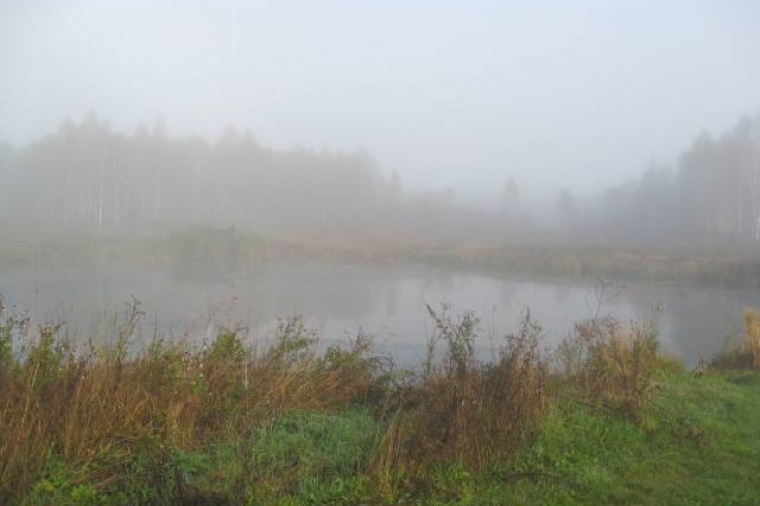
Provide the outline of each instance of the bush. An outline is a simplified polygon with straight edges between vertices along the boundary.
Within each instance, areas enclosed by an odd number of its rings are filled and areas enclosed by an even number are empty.
[[[741,337],[733,336],[729,336],[726,341],[721,352],[713,361],[713,366],[725,369],[745,369],[760,368],[760,313],[756,308],[749,307],[744,309],[743,313],[744,327],[744,332]]]
[[[142,314],[134,300],[114,343],[99,350],[75,350],[60,334],[60,325],[42,325],[32,334],[28,320],[0,314],[0,504],[12,503],[34,491],[36,497],[54,502],[107,497],[128,497],[130,503],[175,503],[189,494],[196,494],[188,480],[196,471],[193,451],[225,443],[239,446],[249,441],[259,427],[294,410],[321,410],[344,409],[365,398],[375,387],[381,363],[373,357],[371,336],[363,334],[347,347],[332,347],[325,356],[316,355],[314,334],[296,317],[282,321],[272,346],[259,351],[245,344],[240,330],[221,329],[214,341],[202,349],[189,349],[181,342],[168,342],[158,338],[141,350],[129,343]],[[236,454],[244,470],[251,451],[241,451]],[[241,480],[252,480],[249,472]]]
[[[656,385],[653,379],[654,373],[665,364],[669,369],[671,360],[663,359],[660,353],[656,322],[653,317],[648,324],[634,323],[624,324],[610,316],[590,319],[576,324],[573,335],[561,342],[557,352],[560,372],[569,383],[575,387],[585,401],[617,411],[622,411],[638,422],[644,404],[648,401]]]
[[[445,342],[447,351],[441,362],[429,358],[424,375],[405,388],[402,394],[402,406],[392,420],[377,462],[383,479],[400,480],[399,469],[414,470],[422,466],[460,463],[472,471],[510,459],[539,425],[547,402],[548,370],[539,353],[540,327],[527,315],[518,332],[505,338],[498,360],[494,363],[478,363],[474,356],[477,320],[471,313],[465,313],[458,318],[451,317],[448,306],[439,313],[429,308],[429,312],[436,323],[436,333],[431,340],[431,354],[435,348],[434,343]]]

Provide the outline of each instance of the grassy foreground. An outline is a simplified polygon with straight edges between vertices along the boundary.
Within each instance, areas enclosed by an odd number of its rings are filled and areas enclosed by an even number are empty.
[[[468,496],[453,503],[466,504],[547,504],[726,505],[752,505],[760,502],[760,437],[756,426],[760,412],[760,375],[756,372],[712,372],[695,379],[691,373],[657,374],[659,389],[646,413],[647,420],[643,427],[626,420],[571,401],[556,404],[536,440],[518,459],[515,472],[487,481]]]
[[[38,505],[163,504],[527,504],[704,504],[749,505],[760,502],[760,372],[753,370],[760,355],[760,317],[748,310],[746,334],[724,359],[722,370],[706,368],[694,373],[659,352],[654,324],[625,324],[606,318],[581,322],[559,349],[550,354],[540,348],[540,327],[527,315],[521,327],[505,338],[497,361],[483,364],[473,359],[477,320],[473,314],[452,315],[449,308],[429,309],[436,328],[427,362],[417,371],[400,371],[372,350],[370,335],[359,334],[354,339],[318,352],[315,335],[297,318],[283,319],[267,347],[250,344],[241,330],[221,330],[214,341],[198,348],[156,339],[139,348],[133,341],[140,308],[133,304],[107,344],[73,345],[59,326],[32,326],[28,318],[0,308],[0,504]]]

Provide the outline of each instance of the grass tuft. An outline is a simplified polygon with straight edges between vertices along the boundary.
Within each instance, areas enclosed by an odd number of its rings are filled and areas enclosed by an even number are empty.
[[[760,369],[760,313],[757,308],[748,307],[743,310],[744,331],[742,337],[734,336],[729,336],[726,341],[720,354],[713,360],[712,365],[717,368],[722,369]]]
[[[432,341],[446,343],[446,353],[439,362],[428,359],[424,374],[402,391],[400,406],[394,415],[384,438],[378,463],[383,478],[397,481],[391,488],[412,475],[421,475],[420,470],[431,466],[457,464],[470,471],[482,470],[494,463],[512,458],[539,426],[548,398],[549,371],[539,356],[540,327],[527,314],[518,332],[505,338],[498,360],[493,363],[479,363],[474,359],[474,343],[478,319],[466,312],[458,318],[451,316],[448,306],[444,306],[440,313],[428,308],[437,326]]]
[[[624,413],[635,421],[639,421],[645,403],[650,399],[658,384],[654,380],[655,373],[662,368],[674,369],[673,360],[660,352],[655,319],[645,324],[636,323],[624,324],[610,316],[593,318],[576,324],[574,333],[562,342],[557,351],[560,372],[564,377],[565,383],[575,389],[585,401],[604,408]]]

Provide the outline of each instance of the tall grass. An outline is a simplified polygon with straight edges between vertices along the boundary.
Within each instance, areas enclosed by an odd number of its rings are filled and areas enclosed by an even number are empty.
[[[605,410],[621,411],[636,421],[655,389],[654,376],[663,365],[654,324],[624,324],[600,315],[579,325],[558,351],[559,367],[554,371],[541,345],[542,329],[528,311],[515,332],[504,337],[495,359],[482,363],[475,355],[480,320],[472,313],[453,314],[450,307],[427,308],[435,327],[426,361],[418,371],[399,371],[373,351],[372,336],[360,331],[352,340],[317,353],[317,336],[298,316],[280,319],[269,346],[252,346],[243,329],[220,329],[212,341],[199,347],[157,337],[142,347],[134,339],[143,312],[133,300],[108,346],[73,346],[59,325],[34,326],[28,317],[0,308],[0,504],[101,504],[106,501],[133,504],[268,504],[285,497],[306,502],[347,504],[397,498],[406,493],[426,494],[441,487],[441,473],[451,473],[448,479],[468,481],[468,475],[511,463],[539,431],[549,407],[558,393]],[[748,337],[759,335],[760,317],[746,317]]]
[[[527,315],[519,331],[505,338],[498,359],[491,363],[476,362],[474,343],[478,321],[470,312],[456,318],[445,305],[440,312],[427,308],[437,326],[431,342],[445,344],[445,352],[439,361],[429,357],[423,374],[403,389],[400,402],[378,453],[377,468],[380,480],[393,488],[401,480],[411,481],[413,486],[425,486],[422,470],[441,464],[457,464],[471,470],[481,470],[497,462],[508,461],[537,429],[548,400],[549,372],[539,353],[540,327]]]
[[[156,340],[136,352],[129,342],[141,313],[135,305],[124,321],[115,344],[99,350],[93,346],[77,349],[58,334],[58,326],[42,326],[30,331],[28,320],[9,314],[0,315],[0,504],[21,498],[36,488],[50,486],[44,475],[55,461],[77,471],[68,485],[87,484],[93,491],[160,490],[168,497],[177,497],[182,480],[172,463],[177,454],[225,441],[245,439],[266,421],[293,410],[331,410],[352,405],[363,398],[375,382],[377,365],[365,340],[359,340],[347,347],[333,347],[323,356],[316,355],[312,336],[298,318],[282,319],[272,346],[258,352],[245,343],[238,331],[222,330],[206,348],[190,349],[182,343]]]
[[[744,324],[744,330],[742,336],[729,336],[721,352],[713,361],[713,365],[719,368],[730,369],[743,369],[760,368],[760,312],[756,308],[748,307],[744,309],[742,316]]]
[[[649,400],[656,386],[653,375],[664,367],[678,367],[678,363],[660,352],[656,322],[655,317],[645,324],[635,322],[623,323],[611,316],[598,316],[576,324],[573,334],[564,340],[557,349],[558,365],[565,384],[570,386],[585,401],[601,407],[625,413],[634,420],[638,421],[645,403]]]

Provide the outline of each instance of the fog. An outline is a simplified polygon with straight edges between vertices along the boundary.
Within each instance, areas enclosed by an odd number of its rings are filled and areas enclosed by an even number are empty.
[[[532,6],[483,2],[361,4],[348,2],[138,2],[3,2],[0,6],[0,231],[3,262],[45,250],[33,241],[52,235],[69,237],[81,255],[89,249],[81,237],[167,240],[159,252],[147,241],[130,258],[165,265],[169,257],[191,271],[212,272],[219,266],[235,271],[249,259],[280,256],[283,238],[321,238],[323,245],[301,244],[286,251],[303,248],[311,259],[335,253],[317,250],[325,244],[365,257],[438,259],[442,250],[452,264],[476,257],[482,265],[504,264],[504,250],[492,255],[488,247],[536,245],[558,247],[545,262],[530,250],[520,251],[513,265],[588,272],[572,248],[584,247],[595,268],[660,272],[671,265],[619,265],[619,257],[593,258],[595,246],[673,253],[750,254],[752,262],[760,244],[760,47],[760,8],[753,2],[674,2],[663,6],[632,2],[547,2]],[[725,272],[714,257],[702,256],[697,270],[684,256],[677,266],[684,272]],[[91,249],[105,255],[109,247],[103,241]]]
[[[91,112],[80,122],[64,121],[55,131],[19,150],[7,145],[0,150],[0,225],[9,230],[111,234],[137,237],[202,226],[210,230],[204,240],[221,245],[233,243],[235,229],[270,236],[299,234],[331,236],[348,233],[390,234],[444,239],[486,239],[502,244],[530,243],[678,247],[703,248],[717,245],[725,250],[755,251],[760,243],[760,115],[742,117],[729,129],[716,135],[704,132],[696,136],[674,164],[651,163],[637,176],[584,197],[567,188],[559,189],[551,202],[528,198],[512,175],[497,184],[498,198],[476,200],[458,197],[456,187],[420,190],[404,184],[399,171],[385,172],[373,157],[363,151],[349,152],[295,148],[280,151],[260,144],[252,135],[229,128],[216,140],[171,136],[162,120],[127,135],[117,132]],[[178,245],[188,238],[174,236]]]
[[[642,501],[638,488],[702,504],[707,493],[750,503],[749,471],[758,470],[760,439],[750,428],[757,420],[760,355],[760,0],[0,0],[0,504],[382,504],[460,502],[497,497],[577,497],[580,503]],[[688,473],[705,480],[702,488],[670,483]]]
[[[200,136],[213,144],[231,127],[241,134],[248,132],[260,146],[282,153],[298,146],[315,152],[362,153],[387,180],[395,170],[403,187],[413,192],[452,190],[458,199],[498,204],[508,177],[518,184],[522,203],[533,202],[532,217],[546,215],[563,187],[576,196],[591,196],[635,178],[653,163],[674,166],[702,130],[717,136],[733,128],[740,117],[760,111],[760,7],[753,1],[699,2],[477,2],[300,2],[22,1],[6,0],[0,4],[0,138],[20,150],[57,131],[64,119],[80,125],[91,110],[114,133],[131,137],[142,124],[150,131],[159,117],[169,138]]]

